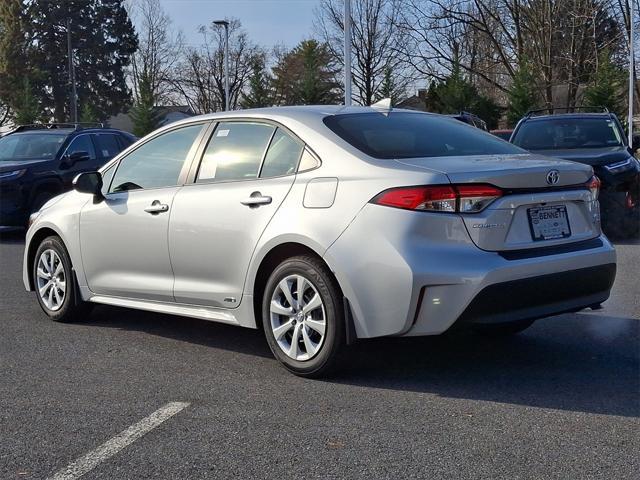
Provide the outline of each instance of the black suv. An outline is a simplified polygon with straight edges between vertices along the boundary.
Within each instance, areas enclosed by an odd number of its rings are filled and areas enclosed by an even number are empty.
[[[0,228],[25,226],[31,213],[37,210],[49,199],[71,188],[71,182],[77,174],[87,171],[95,171],[118,153],[133,143],[137,137],[122,131],[103,127],[102,124],[55,124],[21,125],[0,138]]]
[[[637,235],[640,228],[640,162],[632,155],[638,147],[636,140],[631,148],[628,144],[624,130],[616,115],[601,108],[597,113],[579,112],[551,114],[539,114],[548,110],[530,112],[519,121],[509,141],[522,148],[545,155],[574,161],[591,165],[602,183],[600,194],[601,214],[604,232],[613,236],[622,236]]]

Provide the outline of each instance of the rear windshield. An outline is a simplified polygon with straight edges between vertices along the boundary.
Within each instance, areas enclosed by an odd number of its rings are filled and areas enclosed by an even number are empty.
[[[518,129],[514,138],[513,143],[525,149],[530,150],[576,149],[613,147],[622,145],[622,136],[614,120],[606,118],[548,118],[525,122]]]
[[[48,159],[54,158],[67,136],[63,134],[46,134],[30,133],[28,134],[11,134],[0,138],[0,161],[16,161],[25,160]]]
[[[437,115],[402,112],[392,112],[388,114],[376,113],[348,114],[329,116],[324,119],[325,125],[343,139],[361,151],[375,158],[384,159],[501,154],[520,154],[526,152],[488,133],[454,119]]]

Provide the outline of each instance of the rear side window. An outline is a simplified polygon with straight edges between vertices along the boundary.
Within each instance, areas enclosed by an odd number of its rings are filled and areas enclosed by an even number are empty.
[[[218,182],[253,179],[257,178],[261,163],[275,130],[274,126],[260,123],[246,122],[220,122],[210,140],[203,157],[197,177],[197,182],[214,181]]]
[[[304,147],[303,143],[290,135],[280,128],[278,128],[274,135],[264,160],[260,175],[261,178],[281,176],[287,175],[295,173],[299,161]]]
[[[324,119],[325,125],[344,140],[373,158],[385,159],[454,156],[484,155],[497,154],[520,154],[526,152],[497,138],[489,133],[463,123],[455,119],[437,115],[417,113],[393,112],[387,114],[380,113],[346,114],[329,116]]]
[[[160,135],[150,140],[124,157],[120,162],[112,181],[110,192],[115,192],[139,189],[166,187],[177,185],[182,168],[195,141],[204,126],[200,124],[175,129]]]
[[[121,151],[121,148],[116,135],[112,134],[96,134],[95,138],[97,142],[97,147],[100,154],[103,158],[108,159],[112,158]]]

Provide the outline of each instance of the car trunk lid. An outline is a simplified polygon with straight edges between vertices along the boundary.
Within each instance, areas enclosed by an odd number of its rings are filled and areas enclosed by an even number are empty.
[[[519,155],[493,155],[473,157],[449,157],[402,159],[397,161],[404,164],[444,173],[454,185],[469,184],[489,184],[500,188],[504,194],[481,211],[472,213],[460,213],[464,221],[470,236],[476,245],[483,250],[498,251],[537,248],[581,241],[600,235],[599,208],[586,186],[593,174],[591,166],[568,161],[552,159],[537,155],[523,154]]]

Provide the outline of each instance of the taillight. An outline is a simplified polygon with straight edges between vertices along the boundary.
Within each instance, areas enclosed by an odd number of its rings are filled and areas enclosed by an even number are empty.
[[[599,191],[601,186],[601,182],[599,178],[595,175],[591,177],[591,179],[586,183],[586,187],[590,190],[592,197],[594,201],[598,199]]]
[[[454,212],[467,213],[479,212],[504,193],[500,189],[491,185],[479,184],[464,184],[460,185],[447,185],[425,186],[403,187],[393,188],[382,192],[373,198],[371,202],[376,204],[411,210],[456,213]]]

